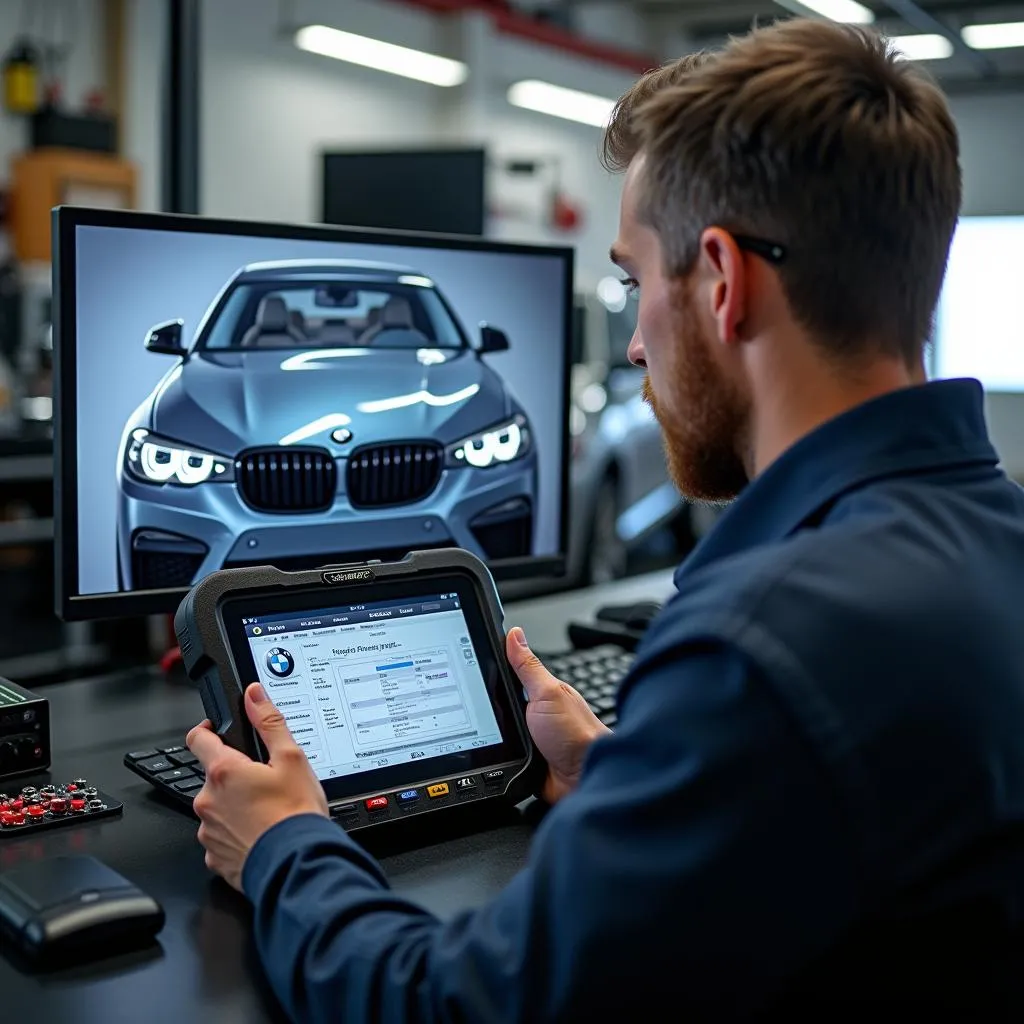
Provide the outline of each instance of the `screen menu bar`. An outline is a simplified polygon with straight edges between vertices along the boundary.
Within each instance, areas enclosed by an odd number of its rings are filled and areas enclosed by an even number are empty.
[[[443,594],[406,602],[382,602],[348,606],[283,615],[279,614],[243,618],[243,624],[246,637],[255,637],[289,633],[304,630],[329,629],[378,621],[387,621],[461,609],[461,602],[457,594]]]

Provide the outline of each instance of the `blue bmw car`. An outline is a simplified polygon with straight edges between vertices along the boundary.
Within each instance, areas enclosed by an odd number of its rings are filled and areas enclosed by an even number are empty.
[[[256,263],[238,270],[213,301],[189,345],[182,338],[183,321],[172,320],[151,328],[145,347],[176,361],[125,425],[118,457],[117,572],[121,590],[184,587],[219,568],[266,564],[295,569],[367,558],[398,558],[411,549],[458,545],[489,561],[531,555],[537,494],[537,459],[527,415],[485,357],[510,346],[505,333],[484,323],[475,346],[436,284],[415,269],[381,263],[339,260]]]

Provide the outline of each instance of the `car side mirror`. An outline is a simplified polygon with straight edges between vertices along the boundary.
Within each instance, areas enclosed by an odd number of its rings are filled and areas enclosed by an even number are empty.
[[[145,345],[147,351],[162,354],[182,356],[186,355],[187,351],[182,342],[183,321],[179,319],[164,322],[154,326],[149,332],[146,338]]]
[[[486,323],[481,323],[481,342],[479,351],[483,354],[501,352],[509,350],[510,346],[509,340],[506,334],[498,328],[493,327]]]

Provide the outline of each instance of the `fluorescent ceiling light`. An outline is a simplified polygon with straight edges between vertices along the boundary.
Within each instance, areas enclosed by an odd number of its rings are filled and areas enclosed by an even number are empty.
[[[798,0],[801,6],[830,19],[841,23],[868,24],[875,22],[875,13],[864,5],[854,0]]]
[[[994,49],[1024,47],[1024,22],[1012,22],[1008,23],[974,25],[963,28],[962,37],[969,46],[976,49]]]
[[[616,101],[537,80],[523,80],[512,85],[507,94],[508,102],[515,106],[598,127],[605,127],[608,123]]]
[[[466,80],[468,70],[465,63],[320,25],[310,25],[297,30],[294,39],[295,45],[303,50],[397,75],[444,87],[457,86]]]
[[[892,37],[891,41],[906,59],[916,61],[946,59],[953,55],[954,49],[952,42],[944,36],[937,34],[919,34],[906,36]]]

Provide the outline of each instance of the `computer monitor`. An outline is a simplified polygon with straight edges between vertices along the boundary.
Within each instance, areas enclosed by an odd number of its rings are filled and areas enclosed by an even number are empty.
[[[564,247],[504,244],[454,236],[279,225],[65,207],[54,211],[55,382],[57,611],[66,620],[173,611],[191,584],[215,569],[271,564],[287,570],[402,556],[410,550],[459,545],[486,560],[496,579],[563,573],[567,538],[568,389],[574,252]]]
[[[484,233],[486,215],[485,202],[486,152],[482,148],[453,149],[328,152],[323,155],[322,184],[323,188],[322,207],[324,222],[339,225],[453,233],[480,236]]]

